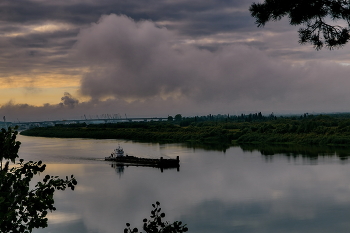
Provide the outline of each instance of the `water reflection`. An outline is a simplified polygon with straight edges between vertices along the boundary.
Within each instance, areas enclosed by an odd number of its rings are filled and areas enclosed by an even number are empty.
[[[189,142],[182,145],[186,146],[187,148],[196,149],[202,149],[207,150],[220,151],[224,152],[232,146],[231,144],[223,143],[207,143],[205,144],[201,143]]]
[[[116,173],[121,177],[121,176],[124,172],[125,168],[130,166],[141,167],[148,167],[150,166],[146,166],[134,164],[127,164],[121,163],[114,162],[110,163],[110,165],[114,170],[115,168]],[[181,171],[180,170],[180,166],[175,166],[177,167],[151,167],[153,168],[162,171],[160,172],[164,172],[164,170],[169,170],[176,169],[177,172]]]
[[[300,157],[305,158],[311,160],[315,160],[319,158],[333,157],[337,157],[341,160],[348,160],[350,153],[350,149],[345,147],[320,146],[293,145],[287,145],[289,144],[281,145],[255,145],[240,145],[243,151],[247,151],[251,152],[256,151],[260,152],[263,155],[267,157],[274,155],[283,155],[290,158],[296,158]]]
[[[121,176],[124,172],[124,164],[112,163],[110,165],[114,170],[115,168],[116,173],[119,175],[119,179]]]
[[[170,143],[172,144],[181,145],[182,147],[186,147],[192,149],[203,149],[207,150],[220,151],[224,152],[231,147],[232,147],[232,144],[218,142],[206,143],[190,142],[186,142],[188,143]],[[145,143],[151,143],[165,145],[169,145],[169,143],[165,142],[151,142],[148,140],[140,140],[134,142]]]
[[[349,164],[336,162],[341,160],[340,154],[348,154],[345,150],[340,153],[339,149],[320,151],[316,148],[295,148],[288,152],[284,146],[280,148],[232,147],[222,150],[209,150],[201,148],[191,148],[178,144],[162,144],[140,143],[120,141],[124,148],[131,154],[137,155],[148,154],[157,155],[180,156],[181,172],[171,169],[163,172],[151,167],[119,166],[97,159],[108,155],[118,142],[114,140],[48,139],[24,138],[21,150],[22,157],[35,159],[40,158],[47,164],[47,170],[49,174],[62,176],[74,174],[78,182],[75,192],[67,191],[55,193],[55,205],[59,211],[49,214],[49,228],[32,231],[36,233],[52,232],[81,233],[109,233],[122,232],[127,221],[133,226],[141,228],[143,218],[148,217],[153,202],[160,201],[169,221],[180,220],[187,224],[191,233],[233,232],[252,233],[282,232],[286,233],[299,232],[317,233],[322,232],[348,232],[350,228],[348,217],[350,213],[350,173]],[[311,166],[303,160],[314,161],[324,160],[315,166]],[[266,164],[266,158],[272,160]],[[311,149],[313,156],[308,155]]]

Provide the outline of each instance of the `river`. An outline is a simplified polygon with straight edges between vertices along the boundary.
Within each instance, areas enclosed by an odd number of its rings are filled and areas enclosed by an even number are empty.
[[[49,214],[49,227],[32,231],[36,233],[78,233],[115,233],[122,232],[127,222],[141,230],[143,218],[149,217],[153,202],[159,201],[168,221],[180,220],[187,224],[190,233],[201,233],[248,232],[252,233],[295,232],[349,232],[350,226],[350,167],[346,159],[330,155],[318,157],[296,156],[287,156],[283,154],[265,155],[255,150],[244,150],[239,147],[231,147],[223,151],[188,147],[181,144],[140,143],[120,140],[66,139],[18,136],[18,140],[22,142],[19,155],[26,160],[42,161],[47,164],[47,171],[38,178],[43,179],[45,174],[64,176],[74,174],[78,182],[76,190],[56,191],[55,196],[55,205],[58,210]],[[131,166],[117,167],[111,162],[107,162],[102,159],[109,155],[119,143],[129,155],[148,157],[180,157],[180,169],[169,169],[162,171],[156,168]]]

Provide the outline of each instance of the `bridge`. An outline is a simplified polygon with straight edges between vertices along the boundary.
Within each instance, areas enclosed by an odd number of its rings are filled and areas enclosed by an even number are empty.
[[[164,121],[168,120],[168,118],[158,117],[135,117],[133,118],[104,118],[86,119],[82,119],[60,120],[56,120],[40,121],[14,122],[1,122],[0,124],[0,128],[4,128],[17,126],[21,129],[27,129],[33,127],[42,127],[53,126],[57,124],[80,124],[84,123],[89,124],[102,124],[109,123],[130,122],[139,122],[160,121]]]

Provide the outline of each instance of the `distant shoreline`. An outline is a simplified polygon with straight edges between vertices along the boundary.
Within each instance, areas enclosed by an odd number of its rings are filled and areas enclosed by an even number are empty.
[[[174,122],[133,122],[89,125],[83,124],[59,125],[52,127],[35,128],[23,131],[19,134],[29,136],[56,137],[61,138],[83,138],[106,139],[117,139],[136,140],[153,142],[174,143],[190,142],[206,144],[224,144],[228,145],[243,144],[267,145],[271,144],[324,145],[350,147],[350,118],[339,118],[319,115],[321,116],[309,116],[300,119],[283,117],[259,120],[243,121],[232,121],[228,120],[216,121],[195,121],[182,124],[186,121]]]

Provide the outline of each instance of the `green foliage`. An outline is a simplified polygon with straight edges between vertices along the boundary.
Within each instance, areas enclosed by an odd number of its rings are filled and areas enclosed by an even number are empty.
[[[18,132],[10,128],[6,131],[3,127],[1,130],[0,137],[0,156],[1,166],[3,160],[9,160],[14,163],[15,163],[15,159],[18,158],[18,151],[21,143],[17,141],[16,142],[16,137],[18,133]]]
[[[168,116],[168,121],[171,122],[173,121],[173,117],[172,116]]]
[[[182,115],[181,114],[177,114],[176,116],[175,114],[175,118],[174,116],[175,121],[180,122],[182,119]]]
[[[261,144],[286,144],[333,145],[350,146],[350,114],[316,115],[305,114],[298,116],[276,116],[272,113],[264,117],[260,112],[255,114],[227,115],[212,115],[197,117],[182,117],[180,122],[173,121],[171,122],[130,122],[89,125],[83,127],[76,125],[75,127],[62,125],[54,127],[42,128],[34,128],[21,133],[30,136],[61,137],[79,138],[116,139],[123,139],[154,142],[168,143],[181,142],[194,144],[211,145],[222,145],[227,148],[231,145],[237,143],[242,144],[246,143]]]
[[[163,218],[165,217],[165,213],[161,213],[160,203],[156,201],[156,204],[152,204],[154,210],[151,211],[151,215],[149,220],[145,218],[143,221],[143,230],[147,233],[180,233],[187,232],[188,229],[185,224],[184,226],[181,221],[176,221],[172,223],[167,222],[169,221],[164,221]],[[131,229],[130,224],[126,223],[127,228],[124,229],[124,233],[129,233],[138,232],[138,228],[135,228]]]
[[[53,195],[56,190],[65,190],[67,187],[73,190],[77,182],[73,175],[69,178],[61,179],[56,176],[47,175],[31,189],[30,186],[33,177],[41,173],[45,170],[46,166],[42,161],[35,162],[31,161],[25,163],[21,158],[19,164],[10,168],[9,161],[6,161],[4,166],[0,166],[0,232],[16,233],[31,232],[35,228],[42,228],[47,227],[47,217],[48,211],[55,211]],[[9,160],[14,163],[17,157],[20,144],[16,139],[17,132],[10,128],[8,130],[2,129],[0,136],[0,147],[5,149],[0,151],[1,159]]]
[[[322,1],[316,0],[266,0],[262,3],[253,3],[250,7],[251,14],[256,20],[256,24],[259,26],[264,26],[269,21],[275,21],[279,20],[285,16],[288,16],[290,25],[304,25],[305,27],[299,29],[299,41],[301,44],[306,43],[312,43],[316,50],[321,49],[324,45],[331,49],[340,47],[347,43],[350,39],[349,30],[350,2],[342,0],[326,0]],[[341,20],[345,21],[346,26],[332,25],[328,24],[328,20],[336,21]]]
[[[184,127],[166,122],[132,122],[128,123],[105,124],[93,125],[89,125],[86,127],[66,127],[60,126],[44,128],[35,128],[21,132],[21,134],[29,136],[59,137],[70,138],[78,138],[117,139],[126,139],[144,141],[156,141],[172,143],[173,142],[186,142],[193,141],[205,143],[230,143],[230,138],[228,137],[227,130],[220,125],[211,124],[201,127],[192,126]]]

